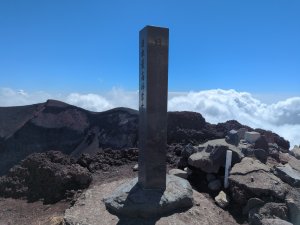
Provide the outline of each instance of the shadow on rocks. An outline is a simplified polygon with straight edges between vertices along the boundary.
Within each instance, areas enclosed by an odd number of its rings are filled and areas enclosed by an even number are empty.
[[[105,203],[106,208],[110,213],[119,217],[118,225],[132,225],[136,224],[141,225],[154,225],[160,218],[169,216],[175,213],[179,213],[185,211],[193,206],[192,188],[188,182],[184,179],[169,175],[167,178],[167,185],[165,190],[144,190],[137,182],[137,178],[128,183],[120,187],[109,197],[103,200]]]

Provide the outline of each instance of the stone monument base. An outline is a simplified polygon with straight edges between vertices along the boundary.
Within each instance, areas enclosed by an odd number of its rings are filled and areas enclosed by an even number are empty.
[[[138,183],[138,179],[136,178],[127,183],[121,185],[118,189],[113,192],[111,196],[103,199],[107,210],[112,214],[116,215],[119,217],[142,218],[156,217],[160,217],[164,215],[169,215],[175,212],[181,211],[189,208],[193,206],[193,191],[191,186],[187,180],[171,175],[167,175],[166,184],[166,188],[164,191],[148,190],[143,190]]]

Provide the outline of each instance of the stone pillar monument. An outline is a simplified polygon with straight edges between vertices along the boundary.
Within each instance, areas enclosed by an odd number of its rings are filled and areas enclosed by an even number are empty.
[[[139,168],[138,177],[130,181],[126,182],[117,189],[108,197],[103,199],[106,207],[109,212],[120,217],[137,218],[156,218],[164,215],[168,215],[181,209],[186,209],[193,206],[193,193],[192,188],[187,180],[171,175],[166,175],[166,156],[167,134],[167,104],[168,82],[168,61],[169,31],[167,28],[163,28],[151,26],[147,26],[140,31],[139,48],[139,130]]]
[[[147,26],[139,32],[139,168],[138,181],[142,188],[147,189],[165,190],[166,186],[166,156],[167,134],[167,106],[168,84],[168,58],[169,36],[169,32],[168,28],[164,28],[151,26]]]

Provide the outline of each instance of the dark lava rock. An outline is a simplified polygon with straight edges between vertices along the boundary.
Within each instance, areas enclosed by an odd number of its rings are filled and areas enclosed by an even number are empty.
[[[214,127],[207,123],[200,113],[183,111],[184,112],[168,112],[168,128],[167,126],[168,133],[168,144],[173,143],[181,143],[186,145],[190,143],[194,145],[201,143],[208,140],[214,139],[220,137],[214,128]]]
[[[40,199],[44,199],[44,203],[53,203],[65,198],[67,193],[72,190],[76,190],[83,189],[88,187],[92,179],[90,172],[85,168],[76,163],[69,157],[58,151],[51,151],[44,153],[36,153],[29,156],[21,162],[21,164],[13,167],[6,176],[0,177],[0,195],[4,197],[10,197],[15,198],[26,197],[30,201],[35,201]]]
[[[285,140],[284,138],[279,136],[279,135],[274,133],[270,131],[268,131],[261,129],[255,129],[255,131],[259,132],[262,136],[263,134],[265,138],[268,143],[275,143],[280,147],[281,151],[286,152],[288,152],[290,147],[290,145],[289,141]]]
[[[243,209],[243,213],[244,215],[248,215],[249,211],[254,208],[260,207],[260,206],[264,205],[265,202],[262,200],[258,198],[250,198],[247,203],[245,207]]]
[[[294,156],[296,158],[300,160],[300,147],[296,146],[291,150],[290,154]]]
[[[276,171],[276,174],[280,179],[289,184],[292,186],[296,187],[300,187],[300,172],[293,168],[287,163],[287,164],[281,166],[277,166],[275,167]]]
[[[284,183],[281,179],[272,174],[270,168],[266,165],[257,160],[248,157],[244,157],[241,162],[234,165],[230,173],[229,179],[230,187],[231,194],[234,201],[242,205],[246,204],[248,199],[253,197],[264,199],[265,197],[277,199],[282,202],[285,198],[285,196],[289,189],[289,186]]]
[[[249,218],[248,221],[250,225],[261,225],[263,224],[262,220],[265,219],[277,219],[288,220],[288,209],[285,203],[278,203],[270,202],[268,203],[267,203],[263,206],[259,208],[257,208],[250,210],[249,214]]]
[[[300,190],[299,188],[297,189],[290,189],[290,190],[286,196],[285,202],[286,202],[289,212],[289,216],[292,223],[296,225],[299,225],[300,223]]]
[[[230,120],[223,123],[218,123],[215,127],[217,131],[217,132],[221,132],[223,137],[224,137],[228,134],[230,130],[238,130],[242,128],[244,128],[249,131],[254,130],[249,127],[241,124],[238,121],[234,120]]]
[[[6,160],[0,160],[0,175],[5,173],[13,166],[29,155],[36,152],[44,152],[52,150],[59,150],[66,154],[71,154],[75,157],[79,157],[83,153],[87,153],[92,154],[106,147],[121,148],[135,147],[137,144],[137,134],[138,114],[136,110],[124,108],[118,108],[99,113],[95,113],[61,102],[53,100],[48,100],[47,102],[30,106],[16,107],[0,107],[0,146],[1,150],[0,154],[0,158]]]
[[[259,136],[261,137],[257,140],[256,141],[254,145],[254,149],[262,149],[266,151],[268,151],[269,148],[268,143],[265,137],[266,136],[261,135],[263,136]]]
[[[77,161],[78,164],[82,166],[87,168],[89,171],[94,172],[97,170],[101,170],[106,171],[111,167],[124,165],[129,163],[138,161],[138,150],[137,148],[133,148],[118,150],[107,148],[102,151],[98,152],[94,155],[92,156],[88,154],[82,154],[80,158]]]
[[[268,152],[266,150],[262,149],[254,149],[253,152],[255,157],[262,162],[266,162],[268,156]]]
[[[263,219],[259,222],[261,222],[261,225],[293,225],[293,224],[285,220],[279,219],[278,218],[274,219],[273,218],[267,219],[263,218],[265,219]]]
[[[235,130],[231,130],[227,135],[225,139],[227,143],[237,146],[239,143],[239,136],[237,131]]]
[[[179,161],[177,166],[179,167],[177,168],[183,169],[188,166],[188,158],[193,154],[196,152],[197,152],[197,150],[193,145],[189,144],[184,146],[183,146],[181,154],[181,157]]]
[[[226,139],[217,139],[215,140],[211,140],[203,144],[198,147],[200,151],[193,154],[189,157],[188,162],[189,166],[199,169],[204,172],[209,173],[218,173],[220,167],[225,167],[226,154],[227,150],[231,150],[232,152],[232,165],[233,165],[241,160],[242,156],[242,155],[240,151],[236,146],[229,144],[224,140]]]

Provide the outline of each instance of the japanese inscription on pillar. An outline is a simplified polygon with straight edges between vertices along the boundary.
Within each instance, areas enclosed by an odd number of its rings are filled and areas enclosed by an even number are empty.
[[[167,103],[168,81],[168,57],[169,35],[169,30],[166,28],[147,26],[140,31],[139,48],[139,60],[140,64],[139,69],[139,150],[139,184],[145,189],[153,189],[164,190],[166,183],[166,154],[167,132]]]

